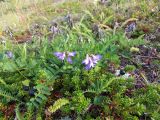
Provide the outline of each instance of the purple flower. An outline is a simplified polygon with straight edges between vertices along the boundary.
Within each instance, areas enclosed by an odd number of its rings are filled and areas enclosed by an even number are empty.
[[[51,28],[51,32],[55,34],[58,34],[59,32],[59,28],[56,26],[52,26]]]
[[[13,58],[13,53],[11,51],[7,51],[6,54],[9,59]]]
[[[87,65],[88,63],[89,65],[90,58],[88,54],[87,53],[86,58],[82,63]]]
[[[82,64],[83,64],[87,65],[85,67],[86,70],[90,70],[91,68],[95,67],[95,66],[97,63],[102,57],[101,55],[93,55],[93,53],[90,57],[87,53],[86,58],[87,59],[83,60]]]
[[[60,60],[64,60],[66,56],[65,52],[55,52],[54,55]]]
[[[76,52],[55,52],[54,54],[58,59],[63,60],[66,58],[67,62],[71,64],[74,63],[72,61],[72,57],[76,55]]]
[[[87,54],[86,57],[86,59],[81,63],[86,65],[85,69],[88,70],[95,66],[95,64],[90,56]]]
[[[76,52],[67,52],[67,63],[68,61],[71,65],[73,63],[72,60],[71,56],[72,57],[74,57],[76,54]]]
[[[128,25],[127,26],[125,29],[126,32],[133,32],[136,28],[136,24],[137,23],[133,22]]]
[[[101,55],[91,55],[93,60],[93,61],[97,63],[102,57]]]
[[[76,52],[68,52],[68,57],[72,57],[76,55]]]
[[[73,63],[71,57],[67,57],[67,62],[71,64]]]

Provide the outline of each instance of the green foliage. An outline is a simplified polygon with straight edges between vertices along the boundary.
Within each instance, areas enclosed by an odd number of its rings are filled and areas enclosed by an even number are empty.
[[[135,66],[131,65],[127,65],[127,67],[126,65],[124,70],[127,72],[131,72],[135,70],[136,69]]]
[[[15,47],[12,51],[14,54],[14,58],[10,59],[5,57],[1,60],[2,64],[0,71],[1,76],[0,83],[1,86],[0,93],[2,99],[0,103],[6,104],[13,100],[17,105],[15,110],[17,118],[21,119],[22,115],[19,104],[25,104],[26,111],[23,115],[23,119],[33,119],[35,115],[39,119],[43,119],[46,104],[49,112],[54,113],[59,109],[61,109],[62,115],[70,115],[74,113],[77,118],[86,119],[99,118],[103,117],[99,114],[101,113],[112,118],[120,116],[124,119],[137,119],[145,113],[148,113],[149,117],[156,119],[159,115],[159,108],[157,108],[157,102],[159,95],[158,90],[156,86],[152,87],[148,86],[147,92],[141,92],[139,89],[135,90],[133,85],[134,83],[134,79],[126,79],[119,77],[115,77],[115,75],[106,70],[108,64],[106,61],[114,63],[115,65],[119,65],[120,61],[119,53],[129,56],[130,47],[143,44],[143,40],[135,38],[134,43],[125,38],[122,33],[117,33],[114,35],[110,35],[101,41],[94,40],[94,35],[89,38],[91,41],[86,40],[87,36],[82,36],[83,41],[75,40],[78,36],[77,32],[71,30],[70,33],[67,33],[56,38],[53,42],[49,43],[46,39],[42,39],[41,45],[34,41],[30,46],[26,44]],[[85,67],[81,64],[87,54],[101,54],[103,57],[101,61],[92,69],[88,71],[83,68]],[[77,53],[75,57],[73,57],[73,64],[70,64],[66,61],[59,61],[52,53],[57,51],[76,51]],[[88,35],[90,34],[89,27],[82,25],[78,32],[88,31]],[[127,65],[125,67],[125,71],[131,72],[135,70],[135,66]],[[54,93],[56,90],[63,98],[56,99]],[[125,94],[131,89],[135,91],[129,96]],[[153,109],[158,109],[153,113]],[[142,99],[142,93],[145,100]],[[54,105],[52,101],[56,101]]]
[[[88,108],[90,104],[90,99],[85,97],[82,92],[77,91],[77,93],[76,91],[73,97],[72,96],[71,106],[71,110],[75,110],[78,114],[82,114],[83,113],[84,115],[85,111],[87,111]]]
[[[99,95],[104,92],[106,92],[109,85],[112,84],[113,80],[115,80],[115,78],[113,79],[112,77],[111,79],[107,81],[108,80],[104,79],[105,77],[101,80],[96,80],[95,83],[92,83],[91,86],[86,92],[95,93],[93,94]]]
[[[7,87],[5,86],[0,85],[0,96],[3,98],[1,99],[3,102],[7,102],[8,100],[8,102],[12,100],[14,100],[19,101],[18,97],[14,95],[14,92],[9,90],[9,89],[11,86],[8,87],[7,85]]]
[[[19,105],[17,105],[15,110],[16,116],[18,120],[23,120],[23,116],[22,118],[19,108]]]
[[[63,106],[69,103],[70,102],[66,99],[59,99],[56,101],[55,102],[52,106],[51,105],[48,109],[48,111],[52,113],[54,113],[55,112]]]
[[[34,87],[34,88],[39,92],[35,93],[35,97],[30,99],[30,102],[27,104],[32,104],[37,108],[41,105],[46,101],[47,101],[47,96],[51,95],[50,94],[50,91],[48,87],[42,84],[38,84],[38,85]]]
[[[22,84],[26,86],[29,86],[30,80],[26,80],[22,81]]]

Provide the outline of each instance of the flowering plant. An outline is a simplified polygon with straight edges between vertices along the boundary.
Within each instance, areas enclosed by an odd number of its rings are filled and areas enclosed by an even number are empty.
[[[84,59],[82,63],[85,64],[85,68],[86,70],[90,70],[91,68],[95,67],[95,66],[102,57],[101,55],[93,55],[93,54],[89,56],[87,53],[86,57],[85,61]]]
[[[54,54],[58,59],[63,61],[63,59],[64,61],[66,57],[67,62],[71,64],[72,64],[73,60],[72,62],[72,56],[73,58],[76,54],[76,52],[55,52]]]

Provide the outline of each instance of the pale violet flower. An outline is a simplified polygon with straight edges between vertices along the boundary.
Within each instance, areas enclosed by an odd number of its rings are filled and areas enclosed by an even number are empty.
[[[101,55],[93,55],[93,54],[89,56],[87,53],[86,58],[87,59],[83,60],[82,64],[85,64],[85,68],[86,70],[90,70],[91,68],[95,67],[95,66],[97,63],[102,57]]]
[[[136,24],[137,23],[133,22],[128,25],[127,26],[125,29],[126,32],[133,32],[136,28]]]
[[[60,60],[64,60],[66,56],[65,53],[66,52],[55,52],[54,55]]]
[[[6,54],[6,56],[10,59],[14,58],[13,57],[13,53],[11,51],[7,51]]]
[[[72,56],[73,58],[76,54],[76,52],[55,52],[54,55],[60,60],[65,60],[66,57],[67,62],[71,64],[72,64]]]
[[[76,52],[67,52],[67,63],[68,61],[71,65],[73,63],[72,60],[71,56],[72,57],[74,57],[76,54]]]
[[[76,55],[76,52],[68,52],[67,55],[68,53],[68,57],[72,57]]]
[[[93,61],[97,63],[102,57],[101,55],[91,55],[93,60]]]

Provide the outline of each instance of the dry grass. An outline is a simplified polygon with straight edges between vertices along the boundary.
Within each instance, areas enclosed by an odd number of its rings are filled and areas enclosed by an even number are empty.
[[[46,8],[52,8],[52,6],[54,6],[55,2],[54,4],[53,0],[20,0],[13,0],[10,2],[1,2],[0,5],[1,10],[0,13],[0,30],[5,29],[6,26],[9,26],[13,28],[17,28],[26,29],[28,26],[29,28],[30,23],[34,21],[31,20],[37,17],[43,17],[43,19],[47,19],[45,17],[48,11],[46,11]]]
[[[35,21],[48,21],[54,19],[54,16],[64,15],[69,12],[75,12],[75,13],[80,11],[81,7],[83,7],[84,6],[79,3],[83,3],[78,0],[77,1],[75,0],[13,0],[10,2],[1,2],[0,5],[1,10],[0,13],[0,31],[4,30],[5,28],[9,26],[10,27],[16,31],[17,30],[21,30],[28,29],[31,24]]]
[[[9,2],[0,2],[0,32],[4,30],[8,26],[15,30],[19,31],[23,30],[28,29],[31,24],[35,21],[40,21],[38,22],[44,21],[48,21],[54,19],[55,16],[65,15],[69,12],[76,13],[78,13],[86,9],[91,2],[93,2],[93,0],[12,0]],[[112,11],[115,11],[118,16],[116,16],[118,20],[119,19],[125,20],[127,18],[135,18],[146,17],[150,12],[155,11],[158,9],[158,2],[160,5],[160,0],[149,0],[151,1],[144,0],[138,1],[140,0],[120,0],[122,1],[117,4],[116,2],[112,2],[112,6],[110,7]],[[158,18],[154,21],[158,21],[159,18]]]

